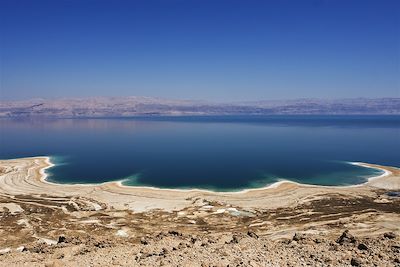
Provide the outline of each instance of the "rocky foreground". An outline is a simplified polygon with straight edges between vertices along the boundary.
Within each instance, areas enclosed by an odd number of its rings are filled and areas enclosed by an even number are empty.
[[[214,234],[200,235],[184,234],[173,230],[143,237],[140,241],[126,239],[104,238],[95,238],[88,235],[73,236],[69,237],[60,236],[55,245],[33,244],[21,248],[19,252],[8,253],[1,256],[1,266],[8,266],[400,266],[400,244],[396,235],[390,232],[371,238],[356,238],[346,231],[335,240],[324,235],[308,234],[295,234],[292,239],[272,241],[268,238],[260,236],[253,232],[230,234]]]
[[[398,235],[400,226],[400,199],[383,191],[377,191],[377,199],[361,198],[343,199],[333,194],[328,200],[316,200],[290,208],[252,211],[248,213],[238,213],[238,208],[222,209],[223,203],[212,202],[202,199],[193,200],[192,206],[180,211],[168,212],[156,210],[139,213],[116,210],[96,210],[83,198],[58,198],[17,196],[13,198],[2,196],[0,202],[3,208],[0,212],[0,266],[400,266],[400,239]]]

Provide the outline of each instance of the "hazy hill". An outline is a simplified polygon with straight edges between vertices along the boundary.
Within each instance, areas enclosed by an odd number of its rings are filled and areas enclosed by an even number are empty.
[[[263,101],[216,103],[203,101],[181,100],[176,100],[148,97],[141,97],[134,96],[130,97],[102,97],[80,98],[56,99],[36,99],[20,101],[0,101],[0,117],[7,117],[34,116],[57,117],[107,117],[130,116],[165,116],[172,115],[176,116],[193,115],[262,115],[295,114],[336,114],[340,115],[363,114],[400,114],[400,98],[377,98],[373,99],[365,98],[343,99],[328,100],[322,99],[267,100]]]

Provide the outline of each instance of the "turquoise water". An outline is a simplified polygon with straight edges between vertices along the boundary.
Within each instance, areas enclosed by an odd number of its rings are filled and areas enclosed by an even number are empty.
[[[50,180],[62,183],[94,183],[124,179],[125,185],[141,185],[168,188],[204,188],[222,191],[265,186],[283,179],[309,184],[330,185],[347,185],[363,183],[369,177],[378,175],[380,171],[348,164],[347,162],[356,161],[395,166],[400,166],[400,116],[282,116],[257,117],[251,116],[231,117],[144,118],[82,119],[41,119],[31,120],[0,119],[0,158],[10,158],[49,155],[56,166],[48,170]]]

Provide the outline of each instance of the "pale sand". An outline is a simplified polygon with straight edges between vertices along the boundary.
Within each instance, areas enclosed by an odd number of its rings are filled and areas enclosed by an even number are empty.
[[[383,170],[384,174],[370,179],[364,184],[353,186],[323,186],[307,185],[286,181],[282,181],[265,188],[249,189],[238,192],[215,192],[197,189],[190,190],[162,189],[147,187],[140,187],[124,186],[119,182],[109,182],[101,184],[58,184],[47,181],[45,170],[53,165],[48,157],[33,157],[17,159],[0,160],[0,194],[10,196],[29,194],[30,195],[47,195],[53,197],[61,197],[70,196],[88,198],[116,209],[128,209],[139,212],[154,209],[163,209],[168,211],[180,210],[193,204],[194,200],[198,198],[221,202],[227,205],[239,206],[245,209],[260,208],[270,208],[289,207],[318,198],[323,194],[338,194],[354,196],[360,195],[367,196],[373,196],[373,189],[400,190],[400,169],[396,168],[364,163],[353,163],[361,166]],[[92,203],[98,209],[100,204]]]

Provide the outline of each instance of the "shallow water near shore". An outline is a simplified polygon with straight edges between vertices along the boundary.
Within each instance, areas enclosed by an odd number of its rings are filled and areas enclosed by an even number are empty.
[[[108,181],[123,180],[125,185],[137,185],[167,188],[201,188],[223,191],[239,190],[245,188],[262,187],[283,179],[302,183],[324,185],[349,185],[363,183],[369,177],[379,175],[381,171],[348,164],[348,162],[358,161],[393,166],[400,166],[400,159],[397,153],[400,149],[400,116],[248,116],[242,117],[222,116],[217,117],[185,117],[90,119],[0,119],[0,155],[1,159],[10,158],[49,155],[56,165],[48,170],[49,180],[61,183],[96,183]]]

